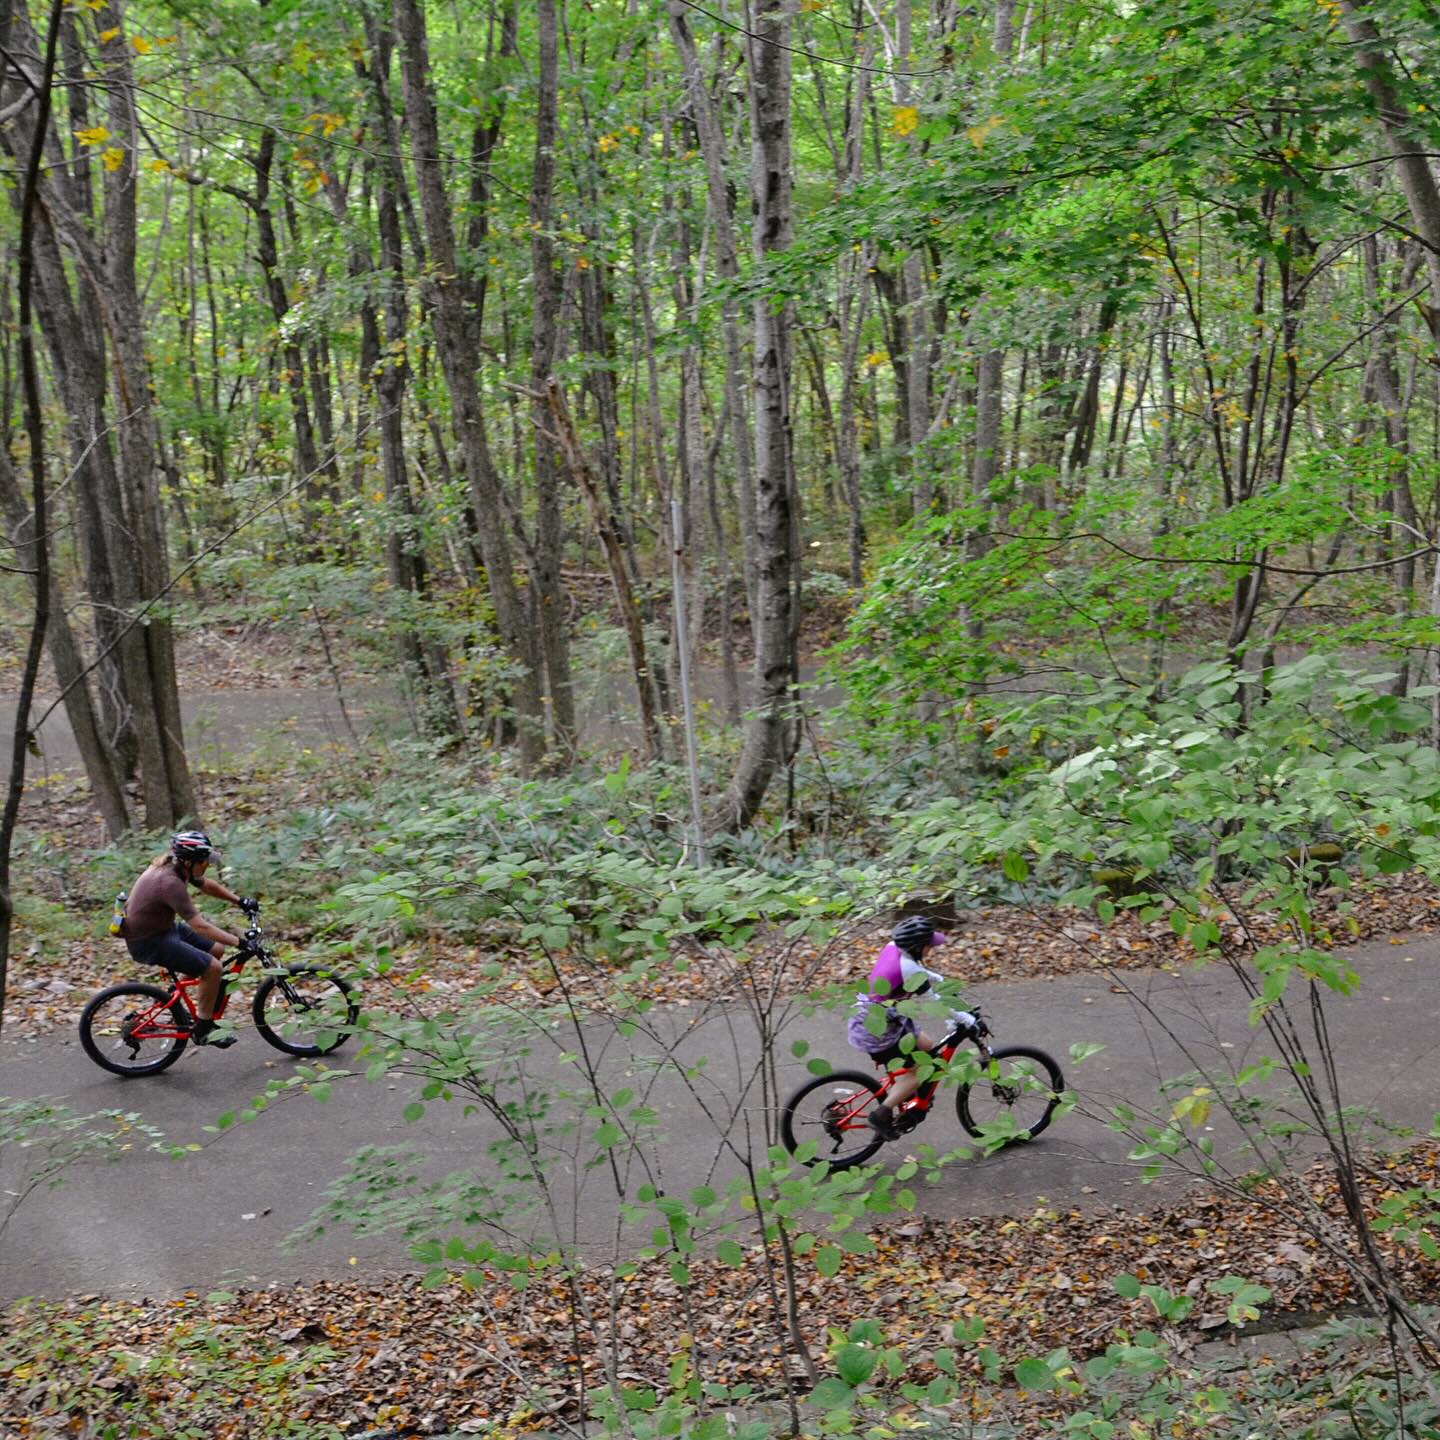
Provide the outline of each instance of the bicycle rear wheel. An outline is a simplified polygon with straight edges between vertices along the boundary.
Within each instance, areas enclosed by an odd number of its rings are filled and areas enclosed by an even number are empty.
[[[317,1057],[331,1053],[343,1044],[360,1010],[347,981],[322,966],[295,965],[278,974],[269,974],[257,989],[251,1011],[258,1033],[271,1045],[296,1057]]]
[[[974,1138],[1008,1143],[1035,1138],[1049,1126],[1064,1089],[1064,1080],[1057,1062],[1042,1050],[1024,1045],[994,1049],[989,1064],[975,1082],[961,1086],[957,1094],[957,1114],[963,1128]]]
[[[837,1071],[810,1080],[794,1092],[782,1105],[780,1125],[781,1141],[792,1156],[809,1140],[817,1143],[816,1153],[805,1163],[827,1163],[835,1170],[844,1170],[866,1162],[884,1143],[867,1122],[880,1088],[873,1078],[861,1072]]]
[[[87,1003],[78,1022],[82,1047],[92,1061],[112,1074],[127,1078],[157,1074],[178,1061],[188,1044],[189,1014],[178,999],[167,1005],[174,991],[139,982],[126,982],[103,989]]]

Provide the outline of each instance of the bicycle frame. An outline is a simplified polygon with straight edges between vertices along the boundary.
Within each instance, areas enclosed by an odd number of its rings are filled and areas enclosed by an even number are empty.
[[[989,1030],[982,1025],[979,1033],[957,1029],[950,1031],[930,1055],[941,1067],[940,1072],[922,1083],[913,1096],[901,1103],[895,1114],[896,1125],[905,1130],[912,1129],[922,1121],[932,1106],[933,1098],[948,1066],[962,1043],[968,1041],[974,1044],[982,1067],[990,1062]],[[903,1070],[887,1070],[878,1093],[864,1092],[857,1094],[852,1105],[843,1109],[838,1101],[830,1109],[831,1120],[836,1131],[870,1129],[866,1112],[873,1101],[884,1102]]]
[[[170,1009],[178,999],[189,1013],[192,1023],[200,1018],[193,994],[201,982],[198,977],[186,976],[170,971],[175,983],[170,994],[136,1019],[128,1033],[134,1039],[189,1039],[189,1034],[175,1026]],[[242,937],[242,944],[222,972],[222,982],[213,1017],[217,1022],[222,1019],[228,1006],[231,990],[230,981],[241,974],[250,958],[272,961],[269,953],[260,942],[259,926],[253,922]]]

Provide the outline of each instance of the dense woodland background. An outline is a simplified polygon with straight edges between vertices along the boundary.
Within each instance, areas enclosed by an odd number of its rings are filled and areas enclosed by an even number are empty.
[[[1431,290],[1440,262],[1425,6],[1149,4],[763,3],[746,9],[674,3],[114,5],[5,8],[0,135],[8,162],[7,275],[15,276],[22,171],[39,154],[32,282],[52,499],[50,657],[108,828],[172,824],[196,810],[178,711],[174,634],[205,606],[265,596],[331,615],[341,668],[357,614],[382,631],[437,737],[512,744],[527,769],[573,763],[576,614],[595,611],[594,577],[636,683],[646,752],[673,752],[676,670],[668,556],[681,550],[691,651],[706,643],[724,669],[731,722],[754,702],[714,824],[746,824],[796,745],[791,705],[806,612],[840,590],[860,597],[849,680],[895,713],[981,691],[1017,649],[1089,650],[1136,679],[1160,674],[1178,635],[1187,656],[1269,657],[1277,644],[1347,643],[1398,658],[1401,691],[1431,664],[1439,380]],[[6,284],[0,346],[0,490],[22,563],[28,506],[15,288]],[[53,20],[56,46],[49,124],[35,146],[45,42]]]
[[[565,774],[581,757],[576,686],[613,667],[635,696],[637,756],[681,760],[681,659],[709,663],[721,697],[701,726],[697,809],[717,845],[762,819],[791,846],[854,831],[897,799],[974,793],[1021,761],[984,737],[1015,689],[1084,691],[1087,673],[1140,690],[1210,658],[1249,667],[1242,706],[1263,708],[1279,647],[1339,648],[1381,671],[1397,696],[1439,676],[1440,220],[1427,66],[1434,19],[1423,6],[1010,3],[607,3],[126,5],[15,2],[0,12],[0,142],[6,155],[0,336],[0,494],[13,550],[3,577],[22,707],[1,847],[9,855],[33,717],[62,701],[108,835],[223,819],[197,797],[178,693],[206,685],[209,656],[182,647],[227,625],[310,650],[337,689],[359,672],[401,679],[417,731],[468,774]],[[848,629],[829,659],[846,711],[816,739],[800,668],[842,618]],[[51,682],[32,707],[36,625],[42,607]]]
[[[481,1180],[400,1206],[414,1258],[478,1286],[547,1268],[567,1352],[507,1372],[506,1399],[577,1433],[744,1435],[847,1433],[920,1374],[906,1405],[970,1403],[970,1423],[1041,1394],[1011,1434],[1422,1435],[1440,1409],[1440,1190],[1429,1150],[1390,1184],[1335,1083],[1326,1007],[1350,1003],[1360,979],[1334,941],[1424,920],[1440,862],[1440,210],[1436,8],[1415,0],[0,0],[0,669],[17,718],[0,833],[0,1019],[14,918],[24,939],[22,1024],[69,1028],[72,989],[108,976],[92,917],[167,829],[194,819],[222,832],[233,875],[265,893],[286,939],[380,994],[355,1043],[371,1078],[420,1076],[426,1103],[460,1094],[498,1127]],[[1318,1363],[1231,1385],[1170,1344],[1202,1288],[1241,1329],[1273,1291],[1208,1260],[1179,1293],[1067,1257],[1098,1311],[1004,1371],[977,1318],[920,1362],[861,1312],[842,1334],[795,1297],[876,1250],[861,1223],[917,1203],[889,1174],[846,1183],[769,1152],[785,1006],[845,1004],[893,912],[922,902],[987,912],[1003,962],[964,951],[965,979],[1213,961],[1273,1057],[1239,1071],[1228,1056],[1103,1119],[1148,1167],[1178,1166],[1324,1261],[1284,1292],[1294,1307],[1351,1293],[1362,1317]],[[720,1122],[740,1179],[681,1201],[630,1180],[664,1158],[648,1091],[609,1093],[596,1068],[516,1096],[517,1056],[605,1026],[652,1077],[674,1056],[647,1009],[670,1000],[751,1016],[763,1128],[739,1102]],[[649,1390],[623,1384],[613,1318],[638,1260],[619,1248],[602,1276],[571,1242],[532,1255],[508,1229],[519,1192],[541,1207],[558,1172],[654,1216],[678,1334],[750,1265],[760,1388],[785,1413],[734,1430],[725,1408],[757,1393],[720,1340],[640,1358]],[[235,686],[276,659],[343,699],[358,678],[404,695],[409,737],[205,772],[180,699],[217,681]],[[349,1343],[325,1312],[335,1350],[296,1352],[260,1391],[285,1433],[332,1437],[387,1418],[351,1393]],[[71,1334],[42,1404],[51,1420],[118,1403],[93,1391],[113,1319],[81,1309],[72,1328],[27,1321],[34,1353]],[[0,1140],[48,1138],[46,1178],[124,1139],[55,1108],[0,1107]],[[413,1357],[415,1427],[504,1418],[496,1398],[431,1384],[429,1352]],[[86,774],[77,800],[26,749],[46,708],[63,704]],[[604,681],[627,692],[634,722],[598,747],[582,733],[576,700]],[[1204,1131],[1212,1105],[1250,1142],[1266,1183],[1220,1166]],[[197,1421],[206,1386],[179,1383],[125,1434]],[[363,1222],[390,1182],[356,1166],[326,1219]],[[896,1266],[899,1298],[974,1257],[939,1227],[932,1273]],[[689,665],[716,695],[687,738],[680,689]],[[293,1398],[332,1360],[346,1368],[301,1424]],[[251,1313],[202,1334],[226,1367]],[[144,1342],[174,1376],[167,1327],[136,1311]],[[1253,1096],[1277,1074],[1295,1090],[1279,1117]],[[219,1377],[250,1403],[253,1355]],[[1145,1258],[1160,1222],[1134,1216],[1132,1254]],[[1302,1130],[1322,1157],[1323,1186],[1291,1146]],[[33,1379],[31,1355],[9,1348],[0,1375]],[[330,1090],[298,1070],[271,1089]]]

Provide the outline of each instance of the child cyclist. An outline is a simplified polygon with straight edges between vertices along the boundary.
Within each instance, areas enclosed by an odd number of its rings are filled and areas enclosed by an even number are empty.
[[[901,1013],[895,1003],[912,995],[920,995],[943,982],[944,977],[921,963],[929,950],[946,944],[946,936],[937,930],[930,916],[908,916],[893,927],[891,942],[882,950],[868,978],[865,992],[858,995],[848,1026],[849,1044],[868,1055],[877,1065],[890,1069],[898,1059],[903,1065],[884,1101],[873,1109],[867,1122],[884,1140],[898,1138],[895,1116],[899,1107],[915,1093],[920,1083],[913,1058],[916,1051],[932,1052],[938,1043],[920,1029],[913,1018]],[[952,1011],[952,1018],[961,1025],[973,1025],[976,1017],[965,1011]],[[901,1048],[907,1037],[913,1037],[912,1046]]]

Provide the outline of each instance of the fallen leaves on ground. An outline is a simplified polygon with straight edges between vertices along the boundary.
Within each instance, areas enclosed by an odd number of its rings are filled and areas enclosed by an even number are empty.
[[[671,1365],[681,1351],[706,1383],[753,1385],[756,1400],[780,1395],[787,1371],[805,1391],[801,1365],[778,1325],[763,1257],[752,1247],[738,1267],[692,1257],[688,1290],[676,1284],[665,1260],[647,1262],[628,1279],[599,1264],[581,1269],[573,1290],[552,1271],[537,1271],[523,1291],[504,1281],[424,1289],[418,1276],[398,1275],[129,1303],[92,1296],[13,1309],[0,1348],[0,1417],[22,1440],[49,1435],[124,1399],[161,1434],[200,1407],[212,1440],[249,1440],[277,1415],[344,1433],[395,1437],[498,1427],[522,1433],[578,1417],[578,1392],[614,1380],[664,1394]],[[903,1217],[874,1230],[875,1253],[846,1259],[838,1277],[822,1278],[809,1257],[796,1261],[795,1321],[823,1375],[830,1330],[873,1317],[907,1357],[906,1380],[923,1382],[934,1376],[933,1352],[952,1345],[956,1320],[983,1320],[986,1342],[1009,1362],[1064,1346],[1075,1360],[1102,1350],[1114,1331],[1157,1327],[1150,1301],[1117,1295],[1112,1280],[1121,1272],[1197,1298],[1192,1315],[1168,1332],[1182,1350],[1224,1328],[1223,1303],[1208,1294],[1208,1282],[1233,1273],[1272,1290],[1262,1324],[1332,1313],[1354,1299],[1346,1274],[1290,1213],[1276,1213],[1277,1189],[1265,1186],[1239,1199],[1196,1191],[1154,1210],[1054,1211],[1040,1198],[1030,1215],[949,1221]],[[1440,1147],[1428,1143],[1371,1161],[1362,1182],[1371,1209],[1388,1192],[1440,1182]],[[1440,1296],[1440,1267],[1382,1235],[1379,1239],[1409,1299],[1429,1302]],[[1304,1180],[1312,1198],[1334,1220],[1343,1212],[1332,1176],[1318,1163]]]

